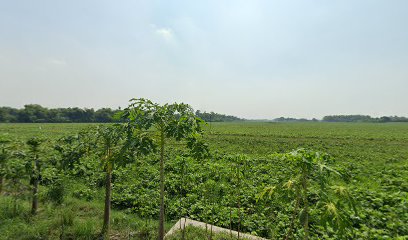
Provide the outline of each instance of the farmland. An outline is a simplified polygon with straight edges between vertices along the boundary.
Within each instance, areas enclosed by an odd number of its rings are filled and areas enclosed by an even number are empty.
[[[281,239],[287,236],[294,203],[278,196],[259,198],[259,194],[267,185],[276,185],[289,179],[291,174],[283,157],[289,152],[301,148],[327,153],[333,160],[332,167],[342,174],[331,179],[329,184],[346,186],[353,199],[357,212],[347,208],[349,222],[346,233],[339,233],[332,225],[327,229],[317,221],[323,212],[316,207],[311,209],[311,238],[337,239],[341,237],[360,239],[405,239],[408,235],[408,194],[408,123],[332,123],[310,122],[306,123],[232,122],[228,123],[210,123],[204,126],[203,140],[208,144],[212,157],[198,160],[190,157],[176,142],[170,142],[172,151],[166,152],[166,229],[178,218],[185,216],[225,227],[230,227],[265,237]],[[159,172],[157,154],[138,157],[136,161],[120,167],[113,171],[113,235],[121,236],[145,229],[145,239],[154,239],[159,209]],[[103,192],[103,171],[98,169],[98,158],[93,156],[81,160],[81,166],[74,166],[65,179],[66,191],[62,211],[69,209],[73,223],[67,227],[67,237],[80,238],[77,222],[90,227],[85,230],[92,234],[99,230],[102,219]],[[24,231],[38,237],[48,234],[52,239],[61,236],[58,217],[50,218],[62,214],[45,196],[40,194],[40,213],[26,222],[23,215],[7,217],[5,213],[9,211],[5,205],[0,208],[3,214],[0,218],[0,232],[6,232],[5,239],[23,238],[24,234],[16,235],[16,223]],[[45,154],[49,158],[59,158],[53,147],[58,139],[96,126],[96,124],[0,124],[0,134],[16,141],[25,141],[31,137],[36,136],[48,139]],[[17,199],[21,211],[28,211],[28,197],[23,195]],[[295,222],[294,238],[301,238],[304,234],[300,222]],[[38,221],[43,229],[29,229],[30,222]],[[7,193],[0,200],[4,203],[12,202]],[[50,187],[45,184],[39,189],[46,193]],[[74,206],[82,206],[82,210],[75,210]],[[139,234],[134,239],[143,239]]]

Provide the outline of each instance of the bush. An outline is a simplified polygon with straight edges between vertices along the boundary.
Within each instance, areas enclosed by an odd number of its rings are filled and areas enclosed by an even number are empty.
[[[80,199],[84,199],[88,201],[89,201],[93,200],[95,195],[95,191],[88,188],[80,188],[82,189],[75,190],[72,195],[76,198]]]
[[[47,195],[47,199],[56,204],[59,205],[63,203],[66,191],[65,186],[62,182],[63,181],[57,181],[51,185],[48,190]]]

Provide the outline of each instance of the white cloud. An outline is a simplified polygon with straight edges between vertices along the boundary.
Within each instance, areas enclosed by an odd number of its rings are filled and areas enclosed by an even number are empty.
[[[67,65],[66,61],[64,60],[53,58],[49,58],[51,59],[48,59],[47,63],[51,65],[54,65],[63,66]]]
[[[174,36],[173,30],[169,28],[157,28],[155,31],[157,35],[161,36],[161,37],[167,41],[171,41],[169,40],[173,39],[173,34]]]

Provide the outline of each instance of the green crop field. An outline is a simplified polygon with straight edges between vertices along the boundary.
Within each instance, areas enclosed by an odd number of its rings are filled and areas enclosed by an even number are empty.
[[[203,139],[208,145],[211,157],[194,159],[175,142],[171,141],[166,156],[166,230],[180,217],[185,216],[217,225],[273,239],[282,239],[289,235],[294,239],[304,236],[301,214],[291,221],[296,209],[291,193],[272,193],[261,198],[260,193],[268,186],[278,186],[282,182],[288,181],[297,171],[287,165],[286,154],[296,149],[303,148],[331,155],[331,166],[337,174],[330,174],[330,186],[343,186],[347,188],[357,212],[344,203],[342,213],[330,215],[330,221],[344,220],[343,213],[347,216],[347,226],[341,231],[343,225],[336,223],[327,226],[320,219],[326,212],[319,207],[321,195],[313,190],[308,196],[310,207],[310,239],[408,239],[408,123],[321,123],[232,122],[228,123],[209,123],[205,125]],[[0,201],[0,239],[92,239],[102,226],[104,189],[103,185],[104,177],[97,154],[81,158],[67,171],[63,181],[64,188],[62,205],[54,204],[52,193],[54,187],[45,180],[40,185],[40,200],[39,213],[35,216],[29,216],[24,212],[29,212],[29,196],[28,191],[13,197],[13,189],[4,188]],[[157,239],[156,233],[159,208],[159,179],[158,154],[135,156],[135,161],[118,167],[113,172],[112,202],[113,211],[111,239]],[[75,153],[76,142],[66,143],[64,150],[73,147],[61,154],[54,149],[61,137],[73,135],[96,126],[96,124],[0,124],[0,136],[12,139],[17,147],[26,150],[23,142],[32,137],[40,137],[48,140],[42,154],[51,162],[56,159],[70,158],[65,153]],[[334,203],[346,200],[329,194]],[[43,173],[45,179],[51,175],[53,167]],[[13,205],[17,205],[18,213],[12,213]],[[22,180],[21,186],[28,185],[28,180]],[[313,178],[319,178],[318,172]]]

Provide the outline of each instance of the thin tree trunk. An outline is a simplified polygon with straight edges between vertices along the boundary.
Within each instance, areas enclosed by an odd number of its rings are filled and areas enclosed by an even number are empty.
[[[241,219],[241,212],[240,208],[241,206],[240,197],[241,193],[240,176],[240,166],[239,164],[238,171],[238,213],[239,217],[238,226],[238,240],[240,239],[240,235]]]
[[[181,198],[180,196],[181,205],[180,203],[181,209],[181,220],[183,217],[182,210],[184,210],[185,209],[184,204],[183,198],[184,196],[184,178],[186,170],[185,169],[185,160],[183,157],[183,162],[181,175],[182,177],[180,193]],[[180,227],[182,232],[182,240],[185,240],[185,228],[186,214],[184,217],[184,226],[182,227],[180,223]]]
[[[309,216],[308,211],[309,211],[307,191],[307,173],[304,173],[302,180],[302,185],[304,193],[304,212],[305,216],[304,225],[304,229],[305,233],[304,240],[308,240],[309,236]]]
[[[37,157],[35,160],[34,171],[33,182],[33,186],[32,207],[31,212],[32,214],[36,214],[38,209],[38,193],[39,175],[39,163]]]
[[[232,210],[230,206],[230,237],[232,240]]]
[[[288,233],[285,239],[285,240],[289,240],[291,238],[289,237],[293,237],[294,221],[295,223],[296,214],[298,211],[299,206],[300,202],[300,196],[299,189],[297,189],[296,192],[296,203],[294,209],[292,213],[291,219],[290,226]]]
[[[210,238],[208,239],[212,240],[212,236],[213,232],[212,227],[213,229],[213,225],[211,223],[210,232]]]
[[[185,240],[185,234],[186,222],[186,218],[184,218],[184,221],[182,233],[182,240]]]
[[[165,216],[164,201],[164,143],[165,145],[164,138],[164,132],[162,129],[161,134],[161,142],[160,161],[160,208],[159,227],[159,234],[158,238],[159,240],[163,240],[164,238],[164,220]]]
[[[102,235],[104,239],[109,239],[110,222],[111,202],[111,189],[112,191],[111,185],[112,175],[112,171],[113,165],[109,166],[108,164],[107,169],[106,175],[105,190],[105,202],[104,215],[104,219],[102,231]]]

